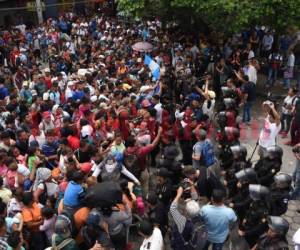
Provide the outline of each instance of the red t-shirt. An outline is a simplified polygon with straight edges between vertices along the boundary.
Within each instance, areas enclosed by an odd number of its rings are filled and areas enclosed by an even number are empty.
[[[127,154],[135,154],[139,161],[141,170],[143,171],[147,166],[146,165],[146,157],[155,147],[150,144],[150,145],[139,147],[138,146],[132,147],[128,147],[125,152],[125,156]]]

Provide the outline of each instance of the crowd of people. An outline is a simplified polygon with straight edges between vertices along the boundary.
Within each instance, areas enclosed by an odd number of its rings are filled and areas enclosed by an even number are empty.
[[[125,24],[105,15],[81,16],[68,11],[57,19],[48,19],[43,25],[32,27],[21,25],[0,31],[0,173],[0,249],[64,249],[123,250],[127,249],[158,250],[170,247],[175,250],[206,249],[220,250],[229,242],[236,249],[289,249],[286,235],[290,225],[281,215],[286,213],[289,199],[298,199],[300,194],[300,102],[297,98],[298,89],[290,84],[292,79],[299,74],[300,57],[297,53],[298,37],[282,36],[278,45],[271,30],[262,27],[230,37],[220,43],[209,39],[205,35],[195,36],[184,34],[176,24],[172,23],[163,28],[159,20]],[[239,141],[240,127],[251,124],[252,108],[255,103],[260,58],[264,58],[268,68],[267,86],[271,87],[276,83],[278,71],[283,69],[284,87],[290,88],[281,112],[271,97],[262,106],[266,117],[258,142],[260,160],[252,166],[251,159],[247,159],[247,150]],[[283,151],[276,143],[277,134],[287,135],[290,130],[293,148],[299,164],[293,177],[281,172]],[[132,47],[136,42],[152,44],[151,51]],[[153,74],[153,63],[159,66],[159,77]],[[146,53],[153,60],[151,65],[144,62]],[[300,237],[294,237],[295,244],[300,244]],[[132,244],[133,239],[140,245]]]

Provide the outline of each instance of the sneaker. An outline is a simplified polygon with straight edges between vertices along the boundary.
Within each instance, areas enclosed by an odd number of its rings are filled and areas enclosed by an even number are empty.
[[[285,138],[289,135],[287,134],[289,133],[286,132],[282,133],[282,134],[281,138]]]
[[[282,130],[278,133],[280,134],[284,134],[285,132],[286,131]]]

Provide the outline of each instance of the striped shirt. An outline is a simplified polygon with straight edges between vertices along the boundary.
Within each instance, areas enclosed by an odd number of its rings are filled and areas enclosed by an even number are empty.
[[[178,209],[178,202],[173,201],[170,207],[170,212],[174,221],[177,226],[179,233],[182,233],[185,227],[186,221],[187,221],[186,217],[181,214]],[[198,199],[198,195],[197,192],[195,193],[191,193],[191,196],[193,200],[197,200]]]

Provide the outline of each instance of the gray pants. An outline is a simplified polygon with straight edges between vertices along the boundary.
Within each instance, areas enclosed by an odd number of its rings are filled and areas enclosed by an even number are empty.
[[[148,169],[147,168],[143,171],[142,172],[140,178],[141,185],[144,198],[145,197],[146,197],[149,191],[149,179],[150,177]]]
[[[300,160],[296,159],[294,172],[293,173],[294,189],[291,193],[291,199],[299,199],[300,197]]]

